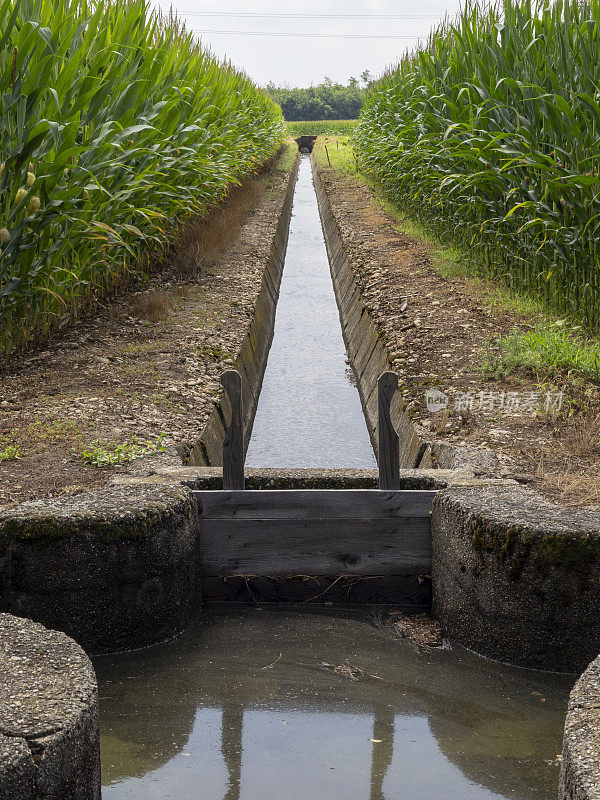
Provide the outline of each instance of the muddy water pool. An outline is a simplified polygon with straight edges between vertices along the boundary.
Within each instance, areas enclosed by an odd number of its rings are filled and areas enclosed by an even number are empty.
[[[375,611],[318,613],[230,606],[205,610],[194,627],[173,641],[147,650],[95,659],[100,689],[104,800],[263,800],[267,798],[342,800],[490,800],[548,800],[555,797],[566,700],[574,678],[502,666],[458,649],[418,651]]]

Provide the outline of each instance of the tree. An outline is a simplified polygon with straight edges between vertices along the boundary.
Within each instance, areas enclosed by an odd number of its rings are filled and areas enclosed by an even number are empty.
[[[285,119],[289,121],[308,120],[341,119],[357,119],[360,113],[364,92],[356,78],[350,77],[347,86],[334,82],[327,76],[321,84],[304,88],[277,87],[272,81],[266,87],[266,91],[281,106]],[[368,70],[361,74],[361,79],[365,81],[365,76],[370,77]]]

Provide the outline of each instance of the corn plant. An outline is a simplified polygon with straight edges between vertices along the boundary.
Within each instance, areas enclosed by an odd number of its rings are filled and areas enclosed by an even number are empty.
[[[286,133],[279,108],[242,73],[212,57],[176,20],[162,19],[141,0],[3,0],[0,4],[0,270],[0,347],[7,353],[73,319],[87,301],[125,282],[132,270],[143,269],[150,252],[169,243],[188,217],[204,213],[227,195],[227,191],[273,155]]]
[[[472,252],[482,270],[502,278],[509,286],[535,294],[547,304],[598,329],[600,325],[600,147],[600,2],[596,0],[557,0],[553,3],[509,0],[501,7],[468,5],[454,22],[445,21],[420,50],[407,55],[373,87],[367,96],[355,138],[355,149],[363,168],[370,173],[394,202],[440,236]]]

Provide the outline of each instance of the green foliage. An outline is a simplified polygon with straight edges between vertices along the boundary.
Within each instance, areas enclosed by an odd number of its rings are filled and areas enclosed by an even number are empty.
[[[350,135],[355,131],[358,121],[356,120],[343,120],[325,120],[287,122],[287,128],[291,135],[296,137],[303,135],[326,135],[337,136]]]
[[[163,20],[142,0],[0,0],[0,289],[0,346],[7,352],[73,318],[84,301],[122,284],[131,270],[143,269],[151,252],[172,242],[185,219],[206,212],[246,175],[255,170],[277,151],[285,132],[280,108],[242,74],[211,56],[174,20]]]
[[[421,50],[407,56],[368,91],[354,142],[362,166],[380,185],[391,200],[442,239],[472,251],[486,273],[502,278],[509,287],[531,292],[547,305],[597,328],[600,324],[600,154],[598,145],[600,133],[600,0],[561,0],[555,3],[509,0],[501,6],[469,4],[454,24],[444,23]]]
[[[364,97],[364,91],[360,86],[358,80],[351,78],[348,85],[334,84],[329,78],[319,85],[306,88],[287,88],[277,87],[272,83],[267,85],[266,90],[271,97],[281,106],[285,120],[289,121],[318,120],[352,120],[358,118]]]
[[[21,457],[21,452],[19,447],[15,445],[8,445],[1,450],[0,451],[0,462],[17,460]]]
[[[600,345],[598,341],[582,335],[580,326],[567,327],[564,321],[560,320],[550,325],[541,323],[527,331],[514,330],[496,340],[494,348],[485,353],[483,367],[484,373],[491,376],[503,378],[512,373],[523,372],[539,377],[568,376],[581,376],[600,382]]]
[[[85,464],[101,467],[112,467],[132,461],[157,452],[163,452],[165,448],[162,443],[165,435],[161,435],[155,440],[143,440],[139,441],[133,437],[121,443],[111,450],[102,444],[99,439],[92,442],[89,449],[82,449],[80,453]]]

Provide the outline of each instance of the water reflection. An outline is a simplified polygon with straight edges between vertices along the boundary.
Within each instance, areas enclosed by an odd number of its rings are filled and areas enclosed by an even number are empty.
[[[104,800],[176,798],[180,800],[260,800],[271,797],[359,800],[491,800],[495,798],[545,800],[555,794],[565,705],[572,679],[505,667],[455,650],[419,654],[366,612],[344,618],[285,610],[230,609],[205,611],[196,626],[174,642],[145,651],[96,659],[100,687]],[[357,681],[323,664],[359,667],[364,673]]]
[[[276,312],[275,329],[246,459],[246,466],[267,467],[286,467],[375,468],[376,464],[354,379],[348,372],[347,359],[312,178],[310,161],[305,157],[301,163],[294,197],[293,214],[282,282]]]

